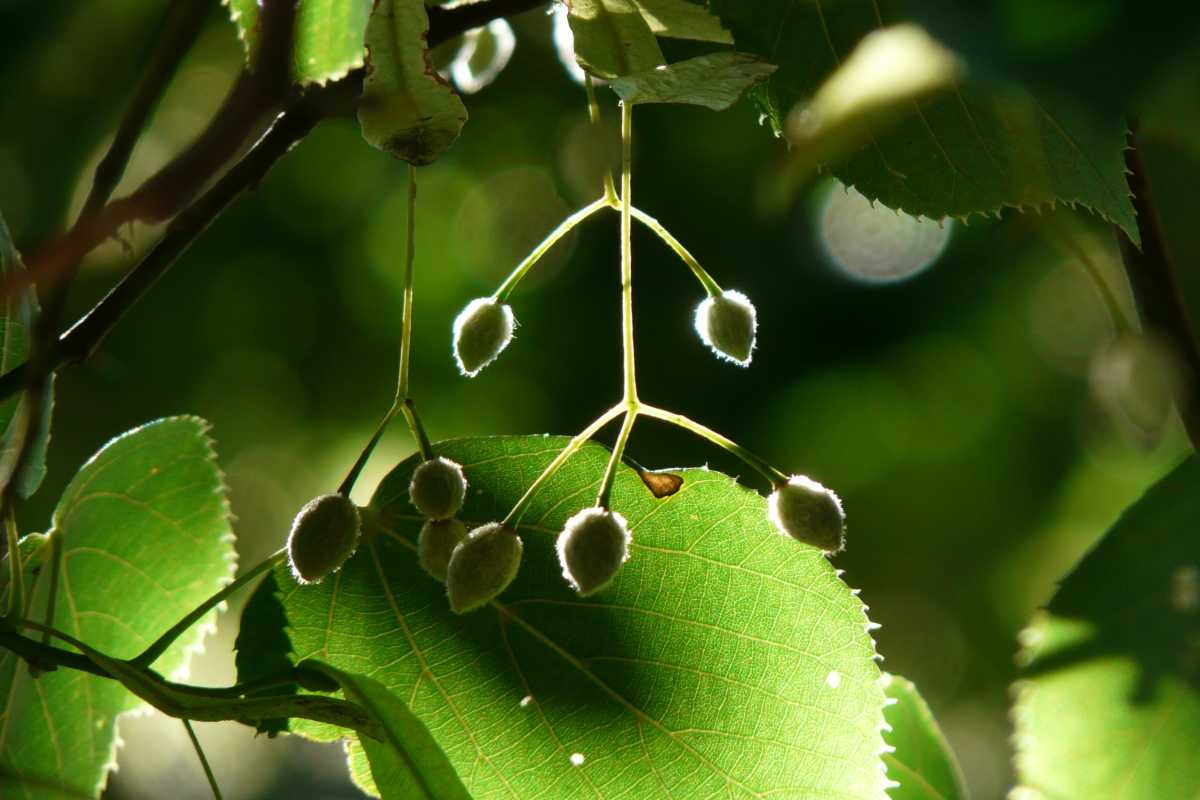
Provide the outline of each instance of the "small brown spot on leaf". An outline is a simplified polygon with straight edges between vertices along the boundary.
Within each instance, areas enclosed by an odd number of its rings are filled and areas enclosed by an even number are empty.
[[[679,491],[683,484],[684,480],[682,476],[667,472],[654,472],[639,470],[639,476],[655,498],[660,499],[671,496]]]

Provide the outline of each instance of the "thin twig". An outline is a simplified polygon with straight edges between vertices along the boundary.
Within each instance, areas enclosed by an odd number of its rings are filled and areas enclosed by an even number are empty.
[[[1140,250],[1120,229],[1117,234],[1124,263],[1145,330],[1166,338],[1174,352],[1183,379],[1176,398],[1179,413],[1194,448],[1200,450],[1200,352],[1192,323],[1177,280],[1163,232],[1145,166],[1138,149],[1137,123],[1130,121],[1129,148],[1126,152],[1126,162],[1141,241]]]
[[[195,751],[201,763],[204,772],[209,784],[215,800],[223,800],[222,795],[215,777],[208,760],[202,747],[189,720],[183,717],[182,722],[186,730]]]

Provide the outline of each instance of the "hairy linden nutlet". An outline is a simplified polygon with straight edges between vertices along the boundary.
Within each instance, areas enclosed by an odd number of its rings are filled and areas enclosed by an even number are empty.
[[[355,551],[359,540],[361,524],[358,508],[345,496],[338,494],[325,494],[317,497],[305,504],[294,519],[288,538],[288,552],[291,571],[300,584],[314,584],[341,567]]]
[[[630,534],[626,520],[621,514],[598,507],[592,507],[580,511],[569,519],[557,539],[557,550],[564,578],[580,596],[589,596],[606,588],[629,557]]]
[[[498,596],[514,580],[519,568],[523,551],[523,543],[515,531],[498,523],[489,523],[471,531],[454,550],[448,565],[446,584],[451,610],[455,613],[462,614],[479,608]]]
[[[427,517],[437,520],[453,517],[461,508],[466,494],[467,482],[460,464],[443,457],[436,457],[423,462],[413,471],[409,487],[409,495],[414,506]]]
[[[423,526],[418,536],[418,556],[421,567],[434,578],[442,582],[446,582],[448,565],[455,547],[466,538],[467,532],[463,523],[455,518],[440,520],[427,520]]]
[[[836,553],[844,548],[845,518],[841,502],[835,492],[804,476],[794,475],[785,483],[778,486],[768,499],[768,514],[770,519],[779,530],[797,540],[814,546],[828,553]]]
[[[695,313],[695,328],[704,343],[710,347],[717,356],[744,367],[750,364],[755,343],[756,325],[756,312],[754,306],[743,293],[727,290],[716,296],[710,296],[700,303]]]
[[[462,374],[472,378],[496,358],[511,341],[516,323],[511,307],[490,298],[477,298],[469,303],[459,314],[453,323],[454,349],[455,359]]]

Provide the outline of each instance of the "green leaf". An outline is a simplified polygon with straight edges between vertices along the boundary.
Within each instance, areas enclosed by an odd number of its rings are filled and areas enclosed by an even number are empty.
[[[1015,727],[1016,763],[1025,798],[1119,798],[1127,800],[1194,796],[1200,783],[1200,762],[1194,749],[1200,734],[1200,574],[1200,456],[1192,455],[1128,509],[1097,545],[1065,579],[1050,604],[1022,634],[1022,678],[1016,686]]]
[[[646,103],[683,103],[703,106],[718,111],[725,110],[738,101],[747,88],[769,76],[777,68],[752,55],[733,52],[720,52],[690,59],[664,67],[616,79],[610,86],[622,100],[633,104]]]
[[[894,702],[885,709],[885,719],[891,730],[885,737],[895,751],[883,756],[889,778],[900,785],[888,789],[891,800],[963,800],[967,795],[961,771],[944,736],[925,701],[911,681],[899,676],[886,674],[884,678],[884,688],[888,698]]]
[[[418,459],[406,460],[386,477],[372,499],[363,548],[337,573],[317,586],[299,587],[283,568],[257,592],[244,613],[243,630],[263,631],[272,606],[282,601],[295,659],[314,658],[374,679],[402,698],[429,728],[473,793],[481,797],[690,797],[755,793],[810,798],[883,798],[885,779],[880,762],[883,694],[863,606],[820,552],[779,535],[767,519],[765,499],[723,475],[702,469],[681,470],[682,489],[657,500],[632,468],[620,467],[612,493],[612,505],[629,519],[633,535],[632,556],[610,588],[585,601],[566,587],[556,555],[554,539],[567,517],[594,498],[609,452],[593,443],[574,455],[532,501],[519,531],[525,542],[524,562],[514,584],[491,605],[464,617],[450,614],[444,588],[419,568],[415,550],[421,520],[407,500],[408,479]],[[455,440],[439,444],[436,452],[463,464],[471,489],[460,517],[475,526],[503,515],[568,440],[534,436]],[[331,739],[339,732],[294,723],[292,730]]]
[[[568,4],[570,26],[573,34],[576,59],[581,67],[595,76],[608,79],[653,69],[666,62],[650,26],[633,0],[571,0]]]
[[[148,424],[114,439],[82,467],[65,491],[55,511],[50,536],[62,541],[63,557],[53,626],[116,658],[132,658],[180,618],[232,578],[234,553],[223,484],[204,422],[194,417],[174,417]],[[30,782],[48,783],[96,795],[115,756],[116,717],[138,703],[119,683],[62,668],[33,680],[26,665],[10,652],[0,653],[0,696],[6,698],[0,718],[0,772],[19,776],[23,782],[14,798],[41,798]],[[153,665],[160,674],[181,673],[211,624],[211,619],[180,639]],[[52,565],[34,559],[26,583],[33,598],[28,617],[40,622],[45,616]]]
[[[415,165],[429,164],[438,158],[457,138],[467,119],[467,111],[458,95],[438,74],[432,64],[425,43],[429,25],[428,16],[422,0],[378,0],[367,25],[366,40],[369,54],[362,98],[359,105],[358,116],[364,137],[373,146]]]
[[[8,372],[26,361],[30,351],[33,321],[39,311],[35,288],[30,286],[5,296],[0,304],[0,375]],[[45,456],[49,441],[53,404],[54,380],[52,376],[47,385],[47,393],[39,422],[29,426],[28,434],[36,437],[26,467],[18,479],[19,494],[27,498],[37,490],[46,473]],[[22,444],[20,428],[27,413],[27,401],[23,395],[17,395],[0,402],[0,475],[10,475]],[[25,271],[4,218],[0,213],[0,280]]]
[[[966,218],[973,214],[997,214],[1005,207],[1032,211],[1062,203],[1083,206],[1119,226],[1136,242],[1139,236],[1124,172],[1125,127],[1123,118],[1099,119],[1066,99],[1036,96],[1014,86],[992,85],[976,81],[918,102],[901,96],[903,115],[881,127],[869,127],[858,149],[831,164],[834,175],[869,198],[916,216]],[[738,49],[757,53],[780,67],[756,97],[778,131],[783,129],[784,117],[800,102],[810,100],[866,34],[903,19],[895,2],[880,4],[872,0],[801,3],[791,0],[712,0],[711,7],[733,32]]]
[[[653,33],[659,36],[727,44],[732,44],[733,40],[732,35],[722,27],[720,20],[708,11],[704,5],[686,0],[633,0]]]
[[[322,83],[340,78],[364,64],[364,35],[373,0],[302,0],[297,6],[293,47],[293,79],[300,83]],[[253,55],[258,43],[258,29],[259,13],[258,0],[225,0],[249,58]]]
[[[375,680],[342,671],[320,662],[309,660],[306,665],[330,676],[339,683],[347,700],[359,704],[378,719],[386,737],[382,742],[360,736],[360,743],[369,761],[374,785],[380,788],[382,800],[411,800],[416,797],[431,800],[470,800],[470,796],[456,772],[426,727],[400,699]]]

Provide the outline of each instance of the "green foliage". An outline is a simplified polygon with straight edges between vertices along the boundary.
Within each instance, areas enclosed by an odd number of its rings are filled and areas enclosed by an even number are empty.
[[[720,52],[674,63],[665,68],[636,73],[613,80],[612,88],[622,100],[633,104],[648,103],[679,103],[699,105],[718,111],[726,110],[739,100],[746,89],[771,75],[777,68],[752,55],[733,52]]]
[[[373,0],[304,0],[297,5],[293,46],[293,78],[299,83],[323,83],[341,77],[364,64],[364,36]],[[225,0],[248,56],[252,57],[259,40],[259,13],[258,0]]]
[[[359,743],[369,762],[373,783],[384,800],[469,800],[470,796],[457,774],[425,726],[399,698],[375,680],[345,672],[319,662],[309,661],[305,665],[329,675],[337,681],[347,699],[360,704],[378,720],[386,738],[381,741],[362,736]]]
[[[1200,696],[1197,667],[1200,660],[1200,542],[1194,534],[1200,524],[1200,457],[1193,455],[1131,506],[1097,546],[1068,575],[1050,604],[1023,634],[1023,677],[1018,685],[1015,711],[1017,760],[1020,781],[1028,797],[1179,798],[1193,795],[1200,782],[1200,762],[1194,756],[1200,736]]]
[[[884,736],[894,752],[883,755],[889,778],[899,784],[887,791],[892,800],[964,800],[967,796],[961,771],[947,742],[923,697],[912,682],[900,676],[888,674],[884,676],[884,689],[888,698],[894,702],[885,708],[885,719],[891,730]]]
[[[12,293],[6,293],[0,305],[0,374],[7,372],[24,362],[29,357],[33,320],[39,309],[35,290],[30,286]],[[39,424],[30,424],[28,434],[36,437],[26,467],[18,479],[21,496],[29,497],[35,492],[45,475],[45,455],[49,440],[53,401],[53,377],[49,381],[42,415]],[[14,467],[22,442],[19,429],[27,413],[27,400],[22,396],[13,396],[0,403],[0,474],[7,476]],[[14,245],[4,217],[0,213],[0,280],[6,280],[24,271],[19,254]]]
[[[720,20],[711,14],[703,4],[686,0],[633,0],[651,29],[657,36],[729,44],[733,41],[731,34],[722,27]]]
[[[153,422],[114,439],[82,467],[59,500],[49,536],[62,542],[62,568],[53,626],[116,658],[131,658],[231,578],[233,567],[232,537],[222,479],[203,420],[177,416]],[[13,798],[38,798],[46,781],[91,795],[103,784],[114,757],[117,715],[138,705],[136,699],[118,683],[64,668],[32,678],[28,666],[11,652],[0,653],[0,695],[7,698],[0,727],[0,775],[11,775]],[[32,596],[27,618],[40,621],[46,617],[51,567],[45,545],[27,568],[26,587]],[[207,626],[203,624],[175,643],[153,666],[168,676],[185,670],[190,651],[199,645]]]
[[[999,213],[1005,207],[1031,211],[1061,203],[1082,205],[1121,227],[1136,242],[1138,234],[1124,173],[1125,124],[1122,118],[1096,118],[1070,100],[1036,96],[1014,86],[990,85],[976,81],[911,106],[901,120],[872,134],[861,149],[833,167],[833,173],[871,199],[915,215],[937,218]],[[875,1],[857,0],[833,3],[797,3],[792,0],[763,0],[751,4],[734,0],[713,0],[711,7],[732,30],[739,49],[757,53],[780,67],[758,99],[777,131],[783,131],[785,115],[799,102],[811,97],[865,35],[903,17],[890,2],[883,11]]]
[[[438,158],[457,138],[467,118],[466,108],[454,90],[438,75],[431,62],[425,41],[429,26],[428,16],[422,0],[380,0],[372,11],[366,29],[366,41],[368,50],[367,69],[358,115],[364,138],[374,146],[414,165],[429,164]]]
[[[298,587],[283,569],[253,597],[243,616],[242,636],[249,641],[280,640],[278,610],[282,602],[295,659],[315,658],[378,681],[407,702],[427,725],[476,796],[525,797],[552,786],[555,797],[703,795],[725,792],[787,792],[796,797],[884,797],[880,760],[883,695],[863,607],[819,552],[778,535],[767,520],[763,498],[716,472],[683,469],[681,490],[657,500],[632,468],[619,468],[611,504],[632,522],[631,558],[608,590],[582,601],[563,583],[553,541],[567,518],[595,493],[608,453],[588,444],[544,486],[524,515],[525,560],[515,582],[491,607],[461,618],[450,614],[442,585],[421,571],[414,552],[421,521],[408,504],[406,488],[417,458],[402,463],[382,482],[371,503],[377,537],[320,587]],[[437,451],[462,463],[473,488],[461,516],[471,526],[498,519],[566,442],[560,437],[495,437],[438,444]],[[291,730],[331,739],[339,732],[294,722]],[[255,659],[238,659],[241,680],[257,678]]]
[[[654,69],[666,61],[650,26],[633,0],[572,0],[569,9],[569,21],[574,36],[576,57],[580,65],[591,74],[604,78],[613,78]]]

